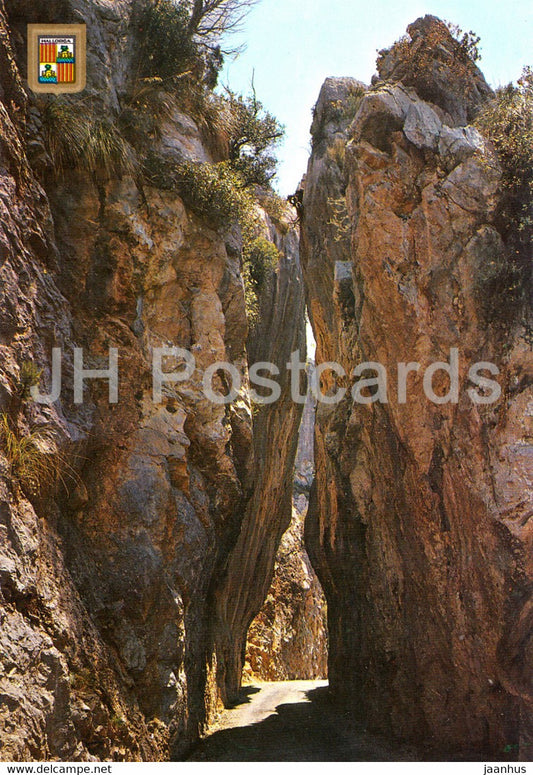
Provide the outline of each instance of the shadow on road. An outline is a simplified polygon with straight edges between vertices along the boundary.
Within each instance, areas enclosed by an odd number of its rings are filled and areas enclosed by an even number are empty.
[[[331,701],[328,687],[319,687],[305,693],[307,701],[278,705],[273,713],[262,721],[245,726],[238,726],[215,731],[201,742],[189,757],[190,761],[390,761],[399,761],[398,751],[388,750],[386,744],[379,743],[365,735],[356,733],[347,719]],[[244,690],[243,702],[250,702],[250,686]],[[411,760],[410,756],[404,755],[403,760]]]
[[[240,689],[238,698],[234,703],[227,705],[228,709],[234,709],[243,705],[251,702],[253,695],[261,691],[259,687],[253,686],[245,686]]]

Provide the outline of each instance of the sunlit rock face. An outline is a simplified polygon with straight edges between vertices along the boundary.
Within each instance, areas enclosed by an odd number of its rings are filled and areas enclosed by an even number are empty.
[[[306,524],[307,548],[327,597],[329,625],[329,676],[332,688],[367,727],[450,753],[507,758],[511,754],[531,758],[532,664],[531,626],[533,449],[531,445],[532,352],[519,316],[502,313],[489,278],[505,270],[509,255],[495,218],[502,195],[501,172],[488,142],[468,123],[490,92],[480,72],[469,62],[459,76],[455,67],[456,44],[439,21],[427,17],[412,25],[408,53],[439,36],[439,46],[426,46],[427,70],[411,72],[397,50],[381,54],[380,76],[368,90],[352,79],[327,79],[315,109],[312,154],[303,188],[302,259],[311,319],[317,344],[317,362],[338,361],[348,374],[363,360],[382,363],[388,376],[387,403],[354,404],[349,394],[335,406],[318,406],[315,443],[316,477]],[[458,403],[435,403],[425,397],[421,378],[429,363],[450,360],[450,347],[459,349]],[[493,361],[500,371],[501,398],[492,404],[474,404],[467,391],[469,366],[479,361]],[[405,404],[398,398],[398,361],[420,363],[421,369],[410,373]],[[353,387],[354,378],[324,375],[323,392]],[[437,401],[449,391],[446,373],[439,372],[433,382]]]
[[[90,2],[32,3],[18,1],[0,5],[0,208],[0,412],[12,412],[21,364],[29,360],[44,370],[40,389],[49,391],[52,347],[64,349],[62,397],[51,407],[22,400],[15,415],[21,433],[46,422],[57,434],[60,485],[35,496],[18,488],[2,444],[0,479],[0,582],[1,586],[0,759],[161,760],[180,753],[194,741],[226,693],[225,660],[243,652],[247,626],[259,609],[271,579],[278,543],[291,518],[292,474],[301,408],[285,399],[253,418],[248,371],[252,356],[284,365],[292,349],[305,348],[302,281],[292,211],[276,227],[263,212],[264,234],[281,251],[278,267],[269,271],[261,304],[261,324],[252,335],[246,311],[239,233],[223,234],[188,210],[176,192],[150,185],[137,174],[101,175],[98,181],[73,169],[55,170],[44,141],[43,101],[23,91],[25,22],[86,21],[90,55],[87,97],[101,119],[117,125],[134,73],[130,65],[135,46],[129,3]],[[212,160],[202,134],[191,117],[174,110],[164,113],[150,149],[166,160]],[[187,349],[195,358],[196,372],[188,381],[166,386],[161,403],[152,401],[152,348],[172,346]],[[119,351],[119,401],[110,405],[106,381],[88,381],[83,404],[73,402],[73,347],[83,348],[85,368],[107,368],[110,347]],[[236,364],[243,382],[232,405],[215,404],[204,395],[201,375],[215,360]],[[256,596],[244,603],[239,621],[224,620],[224,631],[215,624],[243,585]],[[237,657],[232,664],[233,691],[240,681]],[[261,557],[244,571],[241,557]],[[180,367],[173,358],[166,360],[164,371]],[[224,392],[223,380],[215,377],[214,390]],[[265,542],[245,537],[264,533]]]

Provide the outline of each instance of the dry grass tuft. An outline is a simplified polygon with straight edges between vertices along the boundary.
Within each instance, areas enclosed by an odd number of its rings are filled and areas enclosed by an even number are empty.
[[[5,412],[0,417],[0,440],[9,468],[9,475],[29,497],[39,495],[55,487],[60,476],[62,461],[57,451],[56,436],[54,429],[49,425],[38,426],[25,435],[20,434],[13,426]]]
[[[46,146],[52,162],[56,176],[60,176],[69,168],[76,168],[87,171],[100,179],[106,179],[132,173],[135,167],[130,147],[115,125],[105,119],[97,117],[80,102],[72,103],[56,100],[48,103],[43,112],[43,128]]]

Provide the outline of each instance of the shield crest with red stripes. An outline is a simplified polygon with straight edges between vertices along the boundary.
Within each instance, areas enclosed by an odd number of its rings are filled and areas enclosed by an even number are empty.
[[[38,71],[38,82],[44,84],[67,84],[74,83],[76,79],[76,41],[74,36],[39,36],[38,47],[39,54]]]
[[[87,33],[85,24],[28,24],[27,52],[28,56],[28,85],[35,93],[64,94],[74,94],[85,90],[87,75],[87,55],[86,51]]]

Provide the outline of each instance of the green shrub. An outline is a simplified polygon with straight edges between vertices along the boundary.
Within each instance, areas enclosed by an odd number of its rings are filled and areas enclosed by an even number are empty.
[[[284,129],[273,115],[266,111],[256,97],[255,92],[252,87],[252,94],[246,98],[227,90],[225,96],[229,112],[229,160],[233,169],[241,176],[244,186],[259,185],[268,187],[276,173],[277,160],[273,152],[275,147],[284,136]]]
[[[431,71],[438,49],[449,49],[451,42],[452,59],[450,66],[452,74],[459,76],[464,76],[471,72],[471,68],[467,66],[481,59],[479,47],[480,38],[473,31],[465,32],[455,24],[445,21],[437,21],[427,31],[422,43],[414,46],[410,36],[404,34],[389,48],[379,52],[378,63],[393,50],[398,60],[408,70],[418,70],[422,73]]]
[[[475,112],[480,96],[477,79],[475,62],[480,59],[479,44],[479,37],[472,31],[465,33],[455,25],[435,19],[427,25],[424,34],[412,39],[409,34],[404,35],[389,48],[379,52],[377,62],[378,72],[383,73],[386,79],[391,77],[415,88],[422,99],[435,103],[447,110],[459,100],[466,102],[469,114]],[[394,64],[394,68],[391,72],[386,66],[387,60]]]
[[[202,82],[198,82],[190,72],[170,83],[158,77],[147,78],[137,81],[119,118],[121,128],[129,141],[140,150],[145,148],[151,139],[161,137],[161,124],[166,119],[170,119],[176,108],[194,120],[200,131],[203,142],[214,161],[223,161],[229,158],[230,116],[226,101],[219,95],[214,93]]]
[[[91,125],[89,137],[83,155],[83,166],[101,178],[119,177],[123,174],[132,172],[134,165],[128,144],[124,140],[116,126],[105,119],[94,119]]]
[[[144,0],[137,13],[137,24],[139,44],[137,59],[137,77],[141,79],[157,77],[178,84],[185,74],[191,75],[191,81],[198,84],[203,84],[209,89],[215,88],[223,62],[223,54],[217,42],[217,35],[223,34],[225,21],[230,22],[225,16],[224,6],[234,2],[234,0],[209,0],[205,4],[195,1],[193,5],[189,0]],[[200,5],[204,5],[208,16],[211,5],[214,20],[218,12],[219,29],[213,28],[211,34],[200,34],[199,26],[204,20],[197,18],[196,12]],[[216,6],[221,6],[219,12]]]
[[[244,189],[240,176],[233,171],[229,163],[207,164],[188,162],[177,165],[170,164],[160,157],[153,155],[147,158],[145,166],[146,175],[152,184],[164,190],[176,190],[189,208],[212,228],[224,233],[234,226],[240,226],[243,244],[242,261],[242,271],[245,289],[245,300],[248,320],[252,327],[256,324],[258,316],[258,297],[268,274],[278,263],[280,254],[275,245],[259,234],[262,227],[256,212],[254,201],[248,191]]]
[[[282,234],[287,234],[291,227],[296,225],[295,220],[291,208],[289,208],[287,200],[282,197],[270,188],[256,188],[255,196],[259,204],[268,215]]]
[[[38,385],[40,381],[43,371],[32,361],[24,361],[21,365],[19,373],[17,392],[26,401],[30,396],[31,387]]]
[[[12,391],[10,400],[7,411],[9,418],[13,418],[13,423],[18,415],[24,402],[29,400],[31,396],[31,388],[39,384],[42,374],[42,370],[33,361],[23,361],[20,366],[18,377],[10,376],[9,379]]]
[[[148,154],[144,167],[146,176],[151,184],[163,190],[175,190],[180,196],[191,211],[204,220],[211,228],[224,233],[236,224],[242,224],[249,215],[253,207],[253,202],[249,194],[243,190],[242,182],[227,161],[215,164],[195,162],[172,163],[154,154]]]
[[[342,120],[350,122],[353,121],[358,110],[361,102],[366,92],[365,88],[351,83],[347,97],[342,101],[342,105],[340,109],[340,116]]]
[[[146,0],[138,11],[139,48],[138,53],[138,77],[143,78],[159,77],[165,79],[174,78],[193,66],[198,55],[197,48],[189,33],[190,16],[187,2],[172,2],[172,0]]]
[[[450,33],[458,44],[458,56],[475,63],[481,59],[481,55],[479,47],[480,37],[474,31],[464,32],[458,25],[445,21],[445,23]]]
[[[245,300],[249,324],[254,328],[258,321],[259,311],[259,297],[267,279],[279,263],[280,253],[274,244],[261,236],[249,240],[245,240],[243,248],[243,277],[245,289]]]
[[[240,179],[235,174],[228,163],[206,164],[187,162],[176,167],[175,182],[181,196],[185,202],[195,214],[204,219],[217,230],[227,231],[232,225],[241,222],[252,203],[242,190]]]
[[[533,194],[533,70],[525,67],[516,87],[511,84],[497,91],[495,98],[487,104],[477,118],[476,123],[480,129],[492,142],[502,165],[505,186],[510,199],[507,215],[510,222],[522,232],[532,227],[531,203]]]
[[[184,110],[193,118],[200,130],[203,141],[215,161],[227,161],[230,155],[229,144],[230,144],[232,119],[229,107],[225,99],[220,95],[214,93],[204,86],[195,86],[191,83],[188,91],[182,91],[179,104],[184,106]]]
[[[264,237],[258,237],[245,247],[244,258],[246,263],[249,268],[250,278],[257,292],[261,290],[264,285],[266,279],[273,269],[277,268],[280,258],[280,253],[276,246]]]
[[[119,126],[129,141],[134,145],[142,145],[150,138],[161,138],[161,121],[171,116],[175,100],[174,96],[166,89],[161,78],[145,78],[138,84],[128,100],[128,104],[122,110],[119,117]]]
[[[213,92],[225,58],[219,43],[222,35],[226,41],[228,33],[233,31],[256,0],[143,0],[136,17],[139,43],[136,68],[134,72],[134,92],[122,116],[125,128],[134,143],[142,142],[145,137],[157,136],[157,104],[162,88],[169,93],[180,110],[193,118],[201,131],[202,137],[216,162],[230,159],[230,111],[226,100]],[[251,176],[254,180],[266,180],[256,153],[251,164],[244,158],[239,160],[240,171],[248,173],[250,167],[254,167]],[[147,92],[150,88],[156,92],[155,99]],[[238,122],[232,121],[234,132]],[[231,161],[238,161],[235,155]]]
[[[508,250],[508,263],[499,283],[493,288],[494,294],[507,318],[519,308],[527,315],[531,314],[531,294],[533,287],[531,253],[533,230],[533,70],[526,66],[516,86],[511,84],[497,91],[495,98],[487,104],[476,120],[478,127],[493,144],[501,164],[503,175],[503,194],[500,211],[500,225]],[[527,330],[531,333],[531,324],[524,320]]]
[[[162,96],[163,91],[173,97],[177,106],[195,120],[215,160],[229,160],[232,168],[240,177],[244,187],[255,185],[267,186],[275,175],[277,162],[273,149],[285,133],[282,127],[257,99],[253,87],[251,96],[245,98],[227,89],[224,96],[212,94],[223,62],[223,55],[217,40],[221,34],[232,30],[236,21],[241,20],[254,0],[145,0],[138,12],[139,49],[134,91],[120,119],[133,142],[158,134],[159,100],[165,108],[168,96]]]
[[[44,138],[46,147],[51,159],[56,175],[62,174],[66,168],[74,168],[80,164],[89,138],[91,124],[90,115],[86,108],[79,104],[74,105],[59,99],[48,101],[45,107],[42,116]]]

